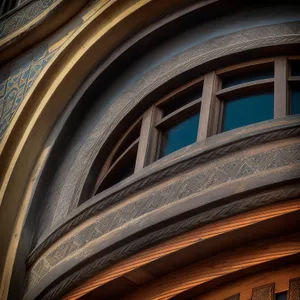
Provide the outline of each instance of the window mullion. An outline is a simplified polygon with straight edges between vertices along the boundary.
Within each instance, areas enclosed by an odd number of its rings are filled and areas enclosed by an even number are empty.
[[[140,138],[138,149],[137,158],[135,168],[135,172],[141,169],[150,163],[154,162],[156,154],[156,148],[158,143],[159,133],[155,126],[158,121],[162,118],[162,110],[155,106],[151,106],[144,114],[142,122]]]
[[[274,85],[274,119],[278,118],[283,117],[287,115],[288,99],[288,65],[287,58],[285,57],[279,57],[275,59]]]
[[[200,119],[199,124],[197,141],[202,140],[210,136],[217,133],[218,119],[215,114],[219,111],[220,102],[215,100],[215,94],[219,86],[219,79],[214,71],[210,73],[206,74],[204,78],[203,89],[201,106]]]

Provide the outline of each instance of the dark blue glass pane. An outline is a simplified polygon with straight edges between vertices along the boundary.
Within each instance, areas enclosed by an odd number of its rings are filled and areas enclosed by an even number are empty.
[[[193,143],[196,142],[198,129],[199,119],[199,113],[193,115],[187,119],[179,123],[173,127],[163,132],[163,137],[161,150],[160,157],[162,157]]]
[[[296,88],[292,88],[291,110],[291,114],[300,114],[300,88],[298,87]]]
[[[246,97],[234,99],[234,100],[225,101],[224,106],[223,125],[222,132],[230,130],[243,126],[275,118],[274,117],[274,93],[263,93],[265,94],[254,95]]]
[[[300,76],[300,61],[296,60],[298,61],[292,61],[291,66],[291,75],[294,76]]]
[[[287,292],[283,292],[283,293],[276,294],[276,298],[274,299],[279,300],[287,300]]]
[[[257,80],[265,79],[274,77],[274,73],[273,68],[271,69],[269,69],[257,71],[254,73],[248,73],[235,75],[231,77],[226,78],[223,78],[222,83],[222,89],[230,87],[236,85],[240,84]]]

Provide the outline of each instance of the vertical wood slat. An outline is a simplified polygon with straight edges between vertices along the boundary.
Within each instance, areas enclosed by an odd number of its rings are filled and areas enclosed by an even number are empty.
[[[218,117],[219,105],[218,101],[214,101],[215,99],[215,92],[217,91],[219,84],[219,80],[215,72],[212,72],[205,75],[203,85],[203,89],[201,107],[200,118],[197,141],[203,140],[209,136],[217,133],[216,130],[218,122]]]
[[[289,283],[289,289],[288,296],[288,300],[300,300],[300,277],[292,279],[291,279]]]
[[[274,300],[275,298],[275,283],[271,283],[260,287],[254,288],[252,291],[252,300]]]
[[[139,143],[137,156],[135,168],[135,172],[142,169],[142,168],[151,163],[155,160],[156,148],[158,141],[159,133],[155,126],[158,121],[162,118],[162,111],[157,107],[153,105],[146,111],[143,117],[142,123]]]
[[[288,65],[287,58],[285,57],[279,57],[275,59],[275,63],[274,70],[275,68],[274,77],[274,119],[278,118],[283,117],[287,115],[288,91],[288,81],[287,83],[288,75]]]

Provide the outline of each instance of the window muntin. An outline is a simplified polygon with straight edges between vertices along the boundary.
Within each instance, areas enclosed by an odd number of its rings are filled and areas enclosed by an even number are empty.
[[[254,66],[246,68],[241,68],[243,69],[233,72],[229,72],[225,74],[221,77],[222,83],[222,89],[228,88],[237,85],[249,82],[266,79],[273,78],[274,76],[274,68],[273,64],[264,64],[262,65]]]
[[[220,103],[219,124],[218,132],[223,132],[259,122],[269,120],[274,118],[274,62],[269,62],[266,64],[256,64],[252,66],[247,66],[226,72],[220,74],[219,79],[221,82],[222,89],[216,92],[217,99]]]
[[[207,74],[177,89],[164,97],[145,111],[143,115],[130,127],[111,152],[100,172],[94,192],[98,193],[110,187],[155,161],[186,146],[215,134],[251,124],[291,114],[300,113],[300,93],[299,86],[300,78],[297,74],[299,58],[278,57],[254,62],[249,62]]]
[[[202,95],[202,86],[198,86],[197,88],[188,89],[188,90],[181,93],[172,99],[168,101],[166,101],[162,104],[160,106],[162,110],[163,114],[164,117],[191,103],[195,101],[200,99]]]
[[[139,138],[141,129],[142,120],[141,119],[136,123],[134,124],[132,129],[127,133],[115,152],[115,153],[113,156],[111,163],[113,163],[125,152],[127,148]]]
[[[97,193],[98,193],[118,183],[128,177],[134,173],[136,159],[139,139],[137,139],[137,140],[133,142],[115,162],[110,168],[107,173],[106,175],[100,184],[96,192]]]
[[[274,94],[270,92],[267,93],[257,94],[244,97],[241,97],[226,101],[225,100],[224,106],[223,121],[222,128],[222,132],[263,121],[273,119],[274,117]]]
[[[289,94],[288,105],[289,109],[288,110],[288,114],[294,115],[295,114],[300,114],[300,60],[299,58],[297,59],[291,59],[289,62],[289,74],[290,74],[288,78],[289,90]]]
[[[201,79],[200,81],[188,86],[185,90],[179,89],[179,93],[172,94],[163,101],[158,103],[158,106],[161,111],[161,119],[156,124],[156,129],[160,132],[157,143],[158,143],[156,158],[161,158],[178,150],[195,142],[197,139],[199,123],[199,116],[201,104],[203,82]]]
[[[96,194],[114,185],[133,174],[134,172],[135,165],[137,154],[139,140],[141,128],[142,118],[140,117],[126,132],[111,152],[109,156],[105,162],[99,175],[96,184],[94,191]]]
[[[163,157],[174,152],[195,142],[196,142],[199,123],[199,114],[195,113],[177,124],[166,130],[162,132],[162,142],[161,144],[159,158]]]

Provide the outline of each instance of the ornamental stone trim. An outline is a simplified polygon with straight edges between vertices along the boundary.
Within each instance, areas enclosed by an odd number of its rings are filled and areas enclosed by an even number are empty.
[[[57,2],[59,2],[62,0],[34,0],[36,1],[31,1],[23,7],[10,14],[6,17],[0,19],[0,40],[16,31],[32,21],[49,7]]]
[[[262,147],[257,147],[246,150],[214,160],[202,165],[201,168],[192,169],[163,182],[151,187],[148,191],[143,191],[135,195],[131,198],[124,199],[126,201],[110,210],[104,212],[93,218],[92,222],[86,222],[82,224],[78,230],[76,229],[66,238],[62,238],[58,243],[51,246],[33,265],[28,274],[28,283],[27,290],[29,291],[49,274],[66,260],[75,255],[77,256],[93,242],[101,243],[109,233],[134,221],[149,217],[149,213],[158,212],[164,207],[168,207],[178,202],[182,203],[197,195],[195,202],[198,207],[206,207],[210,205],[211,197],[207,200],[203,200],[205,194],[215,190],[219,186],[221,190],[224,190],[226,185],[235,182],[240,190],[239,182],[250,181],[260,182],[259,176],[271,176],[275,172],[280,172],[280,178],[286,178],[290,176],[300,177],[300,142],[298,137],[286,140],[267,144]],[[245,186],[241,189],[245,192]],[[277,176],[274,180],[278,181]],[[184,210],[184,204],[181,209]]]
[[[152,232],[124,245],[117,249],[95,260],[67,276],[47,292],[41,299],[46,300],[58,299],[73,288],[77,286],[82,282],[95,275],[99,272],[123,259],[136,253],[159,242],[190,230],[200,225],[219,220],[223,218],[229,217],[235,214],[241,213],[273,203],[294,198],[300,196],[300,187],[299,184],[284,187],[266,192],[261,193],[253,197],[249,197],[245,199],[207,211],[207,212],[198,214],[182,221]],[[29,293],[26,295],[24,300],[35,299]]]
[[[77,211],[51,232],[46,233],[46,236],[41,244],[32,251],[28,258],[27,263],[28,267],[34,263],[40,255],[56,241],[65,234],[83,222],[96,214],[147,187],[154,184],[212,160],[223,156],[252,146],[259,145],[272,141],[283,139],[300,135],[300,121],[298,116],[293,116],[286,119],[270,121],[262,125],[256,124],[242,129],[238,129],[233,137],[228,138],[224,137],[220,141],[220,136],[215,136],[210,138],[210,147],[207,139],[205,143],[206,147],[201,144],[196,144],[181,150],[176,153],[163,159],[158,163],[154,163],[132,178],[124,181],[101,194],[97,195],[90,201],[81,206]],[[274,125],[279,122],[279,126]],[[180,156],[180,160],[175,158]]]

